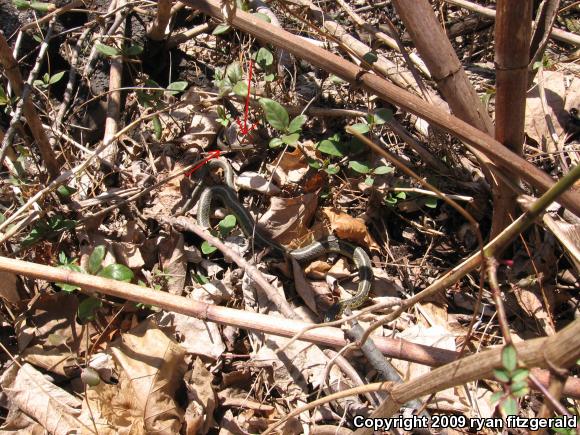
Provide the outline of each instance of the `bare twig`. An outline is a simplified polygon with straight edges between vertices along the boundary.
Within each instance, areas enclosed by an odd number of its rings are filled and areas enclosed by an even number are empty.
[[[74,0],[69,3],[45,15],[41,18],[26,24],[21,27],[21,31],[23,32],[33,28],[38,28],[42,24],[51,20],[67,12],[85,4],[82,0]]]
[[[153,40],[158,41],[165,39],[166,35],[166,29],[168,24],[171,17],[173,0],[159,0],[157,3],[157,13],[156,18],[152,24],[148,32],[148,36]]]

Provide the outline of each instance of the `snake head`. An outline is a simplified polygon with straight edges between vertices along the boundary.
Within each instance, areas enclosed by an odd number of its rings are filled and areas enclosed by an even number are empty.
[[[329,307],[327,311],[325,313],[324,311],[323,319],[324,323],[330,322],[336,320],[340,315],[342,310],[341,304],[337,303]]]

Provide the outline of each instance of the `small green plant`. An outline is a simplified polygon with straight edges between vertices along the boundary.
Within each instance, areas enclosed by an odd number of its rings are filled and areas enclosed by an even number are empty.
[[[152,79],[147,79],[141,89],[137,91],[137,100],[145,109],[150,108],[156,111],[163,109],[164,105],[163,95],[176,95],[186,90],[188,86],[188,83],[184,81],[178,81],[170,83],[165,89]],[[153,130],[157,140],[161,139],[162,133],[162,127],[160,119],[157,115],[152,118]]]
[[[290,145],[294,145],[299,139],[302,127],[308,118],[304,115],[299,115],[290,120],[287,110],[282,105],[275,101],[267,98],[261,98],[259,102],[264,112],[266,119],[272,128],[273,128],[283,135],[282,136],[273,138],[270,141],[269,146],[272,148],[276,148],[282,146],[283,144]]]
[[[217,122],[223,126],[224,127],[228,127],[233,121],[233,119],[230,113],[226,111],[224,107],[222,106],[217,106],[216,110],[218,115]]]
[[[60,81],[63,77],[65,73],[65,71],[61,71],[53,75],[52,76],[47,73],[43,74],[42,80],[37,79],[33,83],[36,87],[42,90],[46,90],[49,86],[54,84]]]
[[[389,166],[380,166],[376,168],[372,169],[370,167],[367,163],[358,161],[350,161],[349,166],[353,171],[363,175],[366,175],[365,184],[372,186],[374,183],[374,177],[378,175],[382,175],[390,173],[394,171],[394,168]]]
[[[133,271],[125,265],[114,263],[104,267],[102,264],[106,255],[106,248],[102,244],[93,249],[89,258],[86,271],[78,264],[77,260],[69,259],[63,251],[59,255],[59,261],[58,268],[69,270],[80,273],[85,273],[124,282],[131,282],[134,277]],[[94,319],[95,310],[102,306],[101,300],[93,297],[87,297],[79,303],[77,315],[81,323]],[[77,286],[63,283],[56,283],[63,291],[70,292],[81,289]]]
[[[76,225],[76,221],[72,220],[66,219],[59,215],[56,215],[49,218],[38,221],[27,236],[23,239],[21,243],[23,247],[28,247],[44,239],[53,240],[63,231],[73,229]]]
[[[34,1],[20,0],[13,0],[13,3],[16,8],[20,10],[25,10],[32,9],[44,13],[53,11],[56,9],[56,5],[53,3],[38,2]]]
[[[129,57],[138,56],[144,51],[143,47],[139,45],[131,45],[127,47],[120,49],[116,47],[100,43],[96,43],[95,46],[96,50],[108,57],[114,57],[118,56]]]
[[[224,68],[216,68],[214,76],[214,84],[219,90],[222,96],[232,92],[239,96],[246,97],[248,91],[247,84],[243,79],[243,71],[240,63],[236,61]]]
[[[274,65],[274,56],[271,51],[264,47],[262,47],[255,53],[254,58],[255,61],[264,73],[264,79],[267,83],[273,81],[276,77]]]
[[[503,390],[494,393],[491,398],[492,403],[498,402],[501,410],[504,415],[516,415],[518,411],[517,399],[527,394],[529,390],[527,379],[529,374],[529,370],[522,368],[518,368],[517,355],[516,348],[512,345],[506,345],[502,350],[501,356],[502,364],[502,369],[498,369],[494,370],[494,374],[497,380],[503,384]]]
[[[406,200],[407,196],[406,192],[389,192],[385,198],[384,199],[385,204],[392,207],[396,206],[396,205],[400,200],[402,201]]]
[[[219,233],[222,238],[227,237],[235,227],[237,224],[237,218],[233,215],[227,215],[218,223],[218,227]],[[212,254],[218,249],[212,245],[208,242],[204,241],[201,246],[201,250],[203,254],[208,255]],[[213,231],[211,232],[215,236],[217,232]]]

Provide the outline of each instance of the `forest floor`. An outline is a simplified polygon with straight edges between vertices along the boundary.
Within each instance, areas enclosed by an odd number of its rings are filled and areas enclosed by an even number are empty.
[[[519,229],[484,268],[478,256],[500,214],[482,155],[496,164],[494,155],[481,152],[436,119],[462,123],[447,115],[455,102],[437,80],[433,61],[421,60],[417,32],[407,31],[397,1],[353,0],[332,2],[284,1],[217,2],[81,1],[48,3],[0,0],[0,27],[10,49],[0,49],[0,245],[0,433],[260,433],[270,429],[286,433],[346,434],[356,429],[356,417],[403,415],[410,426],[389,433],[424,433],[411,415],[430,416],[434,433],[529,433],[523,424],[508,426],[508,414],[527,418],[558,416],[564,423],[552,432],[575,433],[570,424],[580,412],[580,382],[575,347],[579,317],[580,218],[556,202]],[[552,37],[531,69],[534,77],[520,106],[525,108],[523,151],[513,162],[527,162],[557,181],[572,173],[580,159],[580,126],[579,1],[534,2],[559,7],[553,26],[572,42]],[[496,1],[471,2],[431,1],[431,11],[439,26],[431,31],[445,35],[465,74],[483,120],[496,119],[496,37],[494,19],[472,7],[496,8]],[[513,219],[545,192],[525,176],[499,163],[500,181],[514,188]],[[395,84],[402,92],[389,101],[371,88],[369,74]],[[203,204],[202,197],[227,182],[230,168],[235,181],[223,200]],[[306,330],[306,325],[320,323],[339,307],[344,308],[334,326]],[[358,72],[356,79],[331,66],[332,52]],[[471,372],[437,369],[461,357]],[[214,18],[223,15],[258,20],[244,31],[241,22]],[[303,47],[292,48],[284,31],[301,36]],[[316,52],[317,67],[295,53]],[[212,228],[200,228],[200,215],[208,212]],[[166,6],[172,7],[168,23],[158,26]],[[194,5],[215,4],[211,17]],[[357,394],[328,396],[358,386]],[[298,263],[300,251],[318,253]],[[390,413],[381,408],[390,402],[398,405]],[[423,99],[416,110],[407,110],[418,97]],[[361,348],[364,330],[373,338]],[[475,258],[469,267],[459,267],[466,258]],[[276,25],[271,37],[259,33]],[[354,296],[361,304],[343,304]],[[336,252],[324,252],[325,241]],[[461,270],[449,279],[448,270]]]

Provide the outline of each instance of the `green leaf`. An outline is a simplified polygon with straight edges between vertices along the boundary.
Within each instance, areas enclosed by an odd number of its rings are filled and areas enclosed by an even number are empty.
[[[292,120],[289,125],[288,129],[289,133],[294,133],[299,132],[304,124],[307,120],[307,119],[306,115],[299,115],[292,119]]]
[[[21,0],[12,0],[14,6],[18,9],[23,10],[31,8],[29,7],[31,6],[29,1]]]
[[[55,10],[56,8],[55,4],[51,3],[35,2],[30,2],[30,7],[35,10],[39,12],[49,12]]]
[[[343,157],[345,155],[339,147],[341,143],[326,139],[318,143],[317,148],[320,152],[333,156],[339,157]]]
[[[376,53],[371,51],[366,53],[363,56],[363,60],[372,65],[374,63],[378,60],[378,57]]]
[[[511,345],[503,347],[501,356],[502,358],[502,364],[505,369],[510,373],[516,369],[517,365],[517,355],[515,347]]]
[[[88,265],[88,274],[95,275],[101,269],[101,265],[105,257],[106,253],[106,249],[104,245],[100,245],[95,247],[92,252],[89,258]]]
[[[334,175],[336,174],[340,171],[340,167],[339,166],[335,164],[330,164],[332,165],[328,165],[328,167],[324,170],[330,175]]]
[[[503,370],[496,369],[493,371],[495,377],[498,381],[506,383],[510,382],[510,378],[508,373],[507,372]]]
[[[65,71],[61,71],[51,76],[48,82],[48,84],[52,84],[51,85],[56,83],[62,79],[65,73]]]
[[[9,103],[9,100],[6,94],[4,89],[0,83],[0,107]]]
[[[86,322],[94,319],[94,315],[96,310],[102,306],[102,303],[100,299],[92,298],[94,297],[90,297],[80,302],[78,306],[78,310],[77,314],[80,322],[85,324]]]
[[[266,98],[261,98],[259,102],[263,109],[267,120],[270,125],[277,130],[282,131],[286,131],[289,126],[289,117],[288,113],[284,107],[277,102],[273,100]]]
[[[502,398],[505,393],[502,391],[496,391],[498,392],[494,392],[491,397],[490,400],[492,404],[497,402]]]
[[[210,281],[206,276],[199,274],[195,274],[194,276],[193,274],[193,279],[199,284],[203,285],[204,284],[210,283]]]
[[[217,248],[209,244],[209,242],[205,241],[204,241],[201,246],[201,250],[203,254],[207,255],[211,254],[217,250]]]
[[[307,157],[307,161],[309,166],[312,168],[317,170],[322,168],[322,162],[321,162],[318,160]]]
[[[365,164],[357,161],[350,161],[349,163],[349,167],[356,172],[363,174],[367,174],[371,171],[368,165]]]
[[[214,35],[216,36],[224,34],[228,32],[231,28],[229,25],[225,24],[220,24],[216,26],[212,33],[212,35]]]
[[[34,79],[33,85],[42,90],[47,88],[49,86],[41,80],[37,80],[39,79],[35,80]]]
[[[509,396],[501,403],[501,408],[505,415],[516,415],[518,411],[517,401],[513,397]]]
[[[227,66],[225,73],[226,77],[230,82],[233,85],[242,80],[243,76],[243,72],[240,63],[236,61]]]
[[[166,89],[170,95],[175,95],[182,92],[186,90],[188,86],[188,82],[184,81],[177,81],[169,84]]]
[[[390,166],[381,166],[379,167],[378,167],[373,170],[373,174],[378,175],[382,175],[386,174],[391,173],[394,171],[394,168]]]
[[[283,145],[285,143],[279,138],[272,138],[269,143],[269,147],[272,148],[277,148]]]
[[[333,74],[332,73],[329,77],[331,83],[336,84],[341,84],[346,83],[346,81],[337,76]]]
[[[256,62],[263,68],[265,68],[272,65],[274,61],[274,57],[272,53],[267,49],[263,47],[258,50],[258,51],[256,55]]]
[[[59,269],[63,269],[68,270],[75,272],[84,273],[84,270],[79,266],[75,264],[69,263],[70,264],[65,264],[58,266]],[[66,292],[72,292],[81,288],[79,287],[74,285],[63,283],[55,283],[56,285]]]
[[[292,145],[296,143],[298,141],[299,137],[299,133],[292,133],[294,134],[285,135],[281,137],[281,139],[284,143],[288,145]]]
[[[370,176],[367,176],[364,183],[369,186],[372,186],[374,183],[374,178]]]
[[[97,51],[98,51],[103,54],[110,57],[116,56],[120,54],[120,52],[117,48],[106,45],[100,43],[96,43],[95,47]]]
[[[229,234],[235,227],[237,223],[236,217],[233,215],[227,215],[226,217],[219,222],[218,227],[222,236],[223,237]]]
[[[365,134],[365,133],[369,132],[370,128],[368,124],[362,123],[358,123],[356,124],[350,126],[350,127],[357,132],[361,134]]]
[[[263,21],[268,22],[266,23],[271,23],[271,20],[269,16],[263,13],[257,12],[251,14],[255,16],[258,18]]]
[[[274,80],[276,76],[272,73],[273,74],[268,74],[264,76],[264,80],[267,82],[270,82]]]
[[[398,201],[397,198],[396,198],[389,194],[388,196],[384,198],[386,205],[390,206],[394,206],[396,205]]]
[[[374,113],[373,118],[374,124],[382,125],[386,122],[391,120],[393,116],[393,112],[389,109],[381,108]]]
[[[526,395],[529,391],[528,383],[524,381],[514,383],[510,386],[511,392],[511,394],[516,397],[521,397]]]
[[[406,192],[398,192],[395,196],[396,198],[404,200],[408,197],[407,196]]]
[[[156,140],[160,140],[162,136],[162,125],[159,116],[155,115],[152,119],[153,128]]]
[[[143,51],[144,49],[142,46],[138,45],[131,45],[123,50],[123,54],[128,57],[132,56],[136,56],[140,55]]]
[[[125,282],[129,282],[133,279],[134,275],[131,269],[121,264],[116,264],[116,263],[107,266],[101,270],[98,274],[98,276]]]
[[[424,203],[426,207],[434,209],[436,208],[438,203],[438,199],[434,197],[429,197],[425,199]]]
[[[77,191],[78,190],[74,188],[67,185],[62,185],[57,188],[57,192],[60,196],[65,197],[69,197]]]
[[[513,383],[522,381],[527,380],[529,374],[529,370],[521,368],[522,369],[516,369],[511,375],[511,379]]]
[[[248,88],[247,84],[243,81],[238,81],[235,85],[232,90],[236,95],[243,97],[247,97],[248,92]]]

